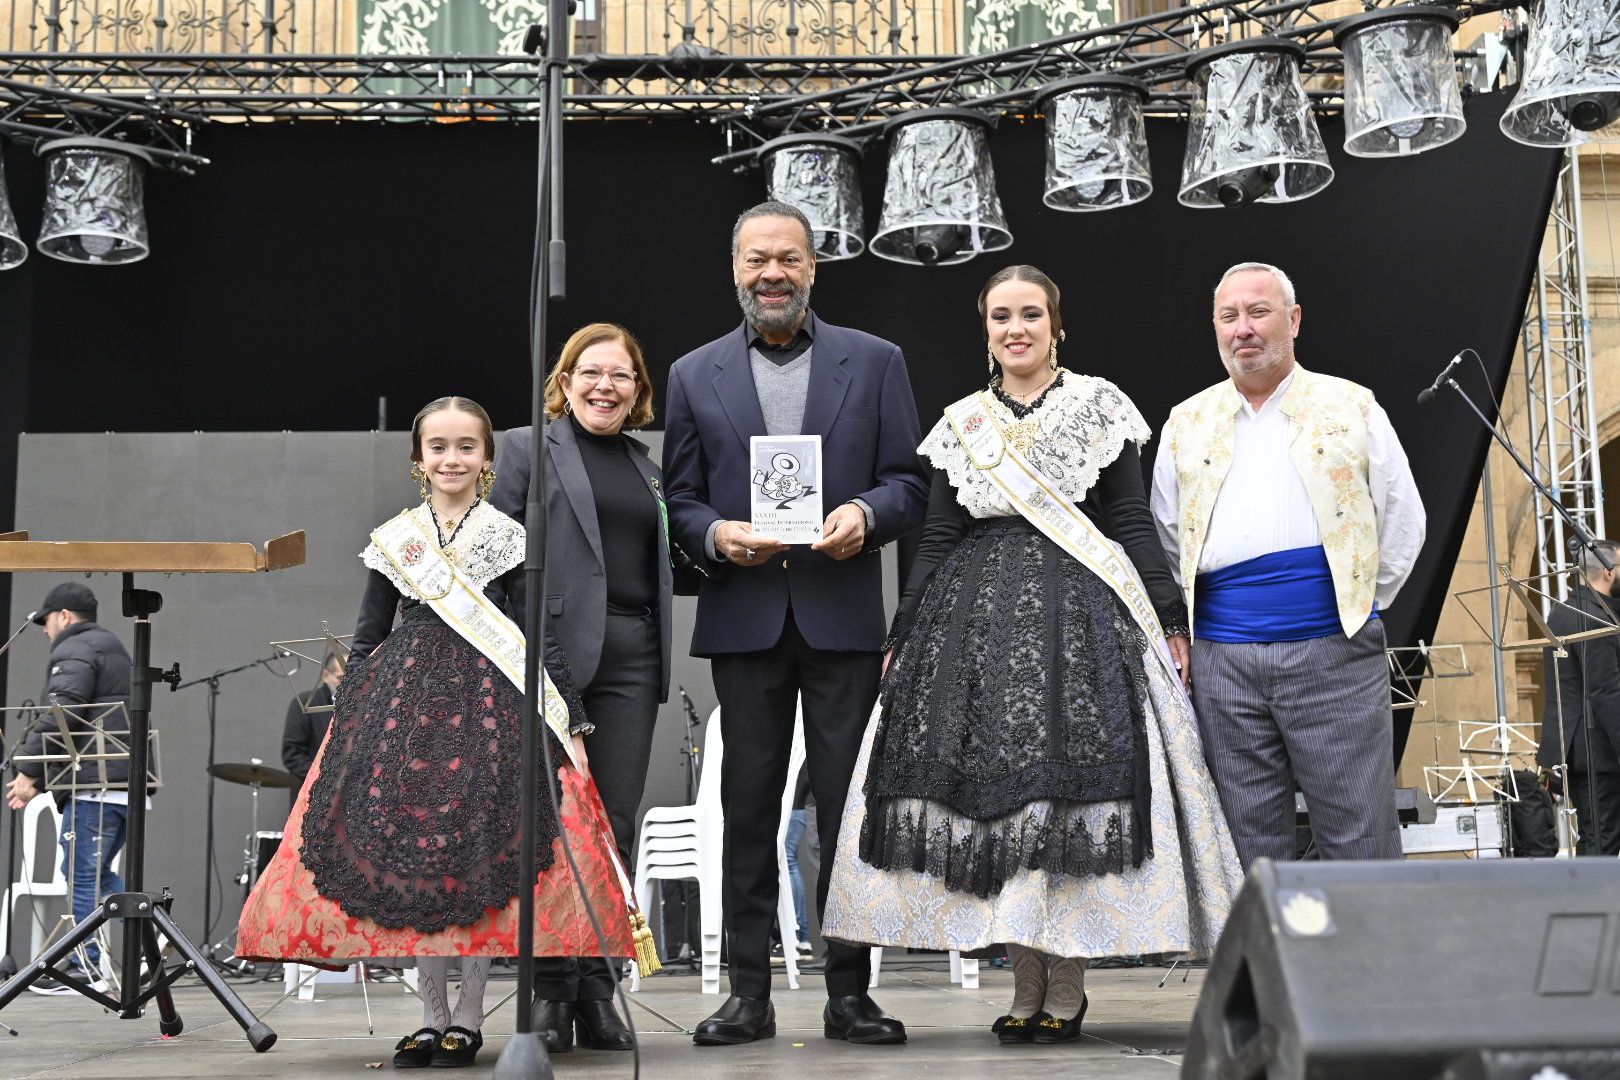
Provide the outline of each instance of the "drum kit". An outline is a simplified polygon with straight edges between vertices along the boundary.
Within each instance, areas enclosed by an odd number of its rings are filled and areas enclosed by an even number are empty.
[[[255,757],[244,763],[229,762],[212,765],[207,771],[218,780],[248,786],[251,793],[251,828],[244,840],[242,872],[234,879],[243,889],[244,899],[277,850],[283,837],[283,831],[259,829],[259,796],[261,789],[292,789],[296,780],[289,772],[266,765],[261,759]]]

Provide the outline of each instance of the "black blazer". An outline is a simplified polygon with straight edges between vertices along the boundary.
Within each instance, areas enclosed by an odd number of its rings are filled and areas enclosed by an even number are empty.
[[[1620,772],[1620,684],[1620,636],[1612,635],[1568,644],[1568,657],[1558,660],[1558,681],[1554,683],[1551,649],[1545,649],[1543,733],[1536,761],[1544,768],[1551,768],[1565,756],[1572,768],[1583,769],[1587,766],[1583,690],[1594,724],[1592,735],[1592,767],[1601,772]],[[1582,583],[1569,600],[1571,606],[1607,623],[1619,621],[1614,605]],[[1547,622],[1555,634],[1569,634],[1595,628],[1595,622],[1556,605]],[[1564,744],[1560,753],[1556,690],[1562,698]]]
[[[607,594],[603,548],[592,489],[571,424],[565,420],[547,423],[547,630],[561,645],[577,685],[582,689],[591,683],[598,669],[606,626]],[[659,501],[661,551],[654,561],[658,568],[658,614],[661,650],[660,701],[667,701],[671,679],[673,577],[663,500],[662,474],[643,442],[627,436],[631,460],[643,477],[649,498]],[[500,441],[494,467],[497,478],[488,498],[494,507],[524,523],[529,493],[533,430],[531,425],[505,431]]]
[[[802,432],[823,438],[823,508],[826,512],[859,496],[871,508],[874,520],[861,553],[841,562],[803,545],[756,567],[740,567],[717,560],[704,542],[709,525],[719,519],[749,520],[749,437],[767,435],[751,367],[747,323],[688,354],[672,365],[668,386],[664,456],[671,526],[677,544],[711,573],[702,583],[691,653],[702,656],[769,649],[780,639],[790,605],[797,627],[811,648],[878,652],[886,635],[878,549],[922,524],[930,485],[915,450],[921,440],[916,408],[903,355],[897,345],[863,332],[817,320]]]

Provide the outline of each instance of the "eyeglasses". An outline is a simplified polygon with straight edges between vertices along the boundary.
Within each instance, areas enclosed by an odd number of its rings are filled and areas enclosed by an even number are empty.
[[[620,388],[627,388],[634,385],[638,378],[634,371],[623,369],[606,370],[594,367],[579,367],[569,374],[575,376],[591,385],[597,385],[604,376],[609,378],[613,386]]]

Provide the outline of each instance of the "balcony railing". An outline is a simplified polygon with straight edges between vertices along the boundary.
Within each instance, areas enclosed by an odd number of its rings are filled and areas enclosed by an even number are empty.
[[[0,0],[0,38],[7,53],[270,55],[515,55],[527,26],[544,18],[544,0]],[[960,52],[963,0],[582,0],[574,21],[575,54],[666,55],[683,43],[734,56],[945,56]]]

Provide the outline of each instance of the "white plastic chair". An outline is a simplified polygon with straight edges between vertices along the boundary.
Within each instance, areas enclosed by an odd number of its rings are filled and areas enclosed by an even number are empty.
[[[60,835],[62,819],[52,796],[45,794],[34,798],[25,806],[20,826],[22,841],[22,859],[19,879],[4,892],[4,903],[0,907],[0,941],[4,941],[10,918],[14,918],[16,905],[26,899],[32,902],[29,912],[30,944],[29,957],[37,956],[44,947],[46,930],[45,923],[46,906],[51,897],[68,897],[68,884],[62,869],[60,849],[55,839]],[[52,878],[43,882],[35,880],[40,854],[38,835],[39,819],[48,813],[52,820],[52,843],[46,850],[50,861]]]
[[[950,975],[952,983],[960,984],[964,989],[977,989],[979,985],[979,960],[970,958],[964,959],[958,950],[951,950],[949,954],[950,964]],[[878,987],[883,947],[873,947],[871,951],[871,970],[870,987]]]
[[[719,966],[723,920],[722,852],[724,837],[724,816],[720,798],[720,774],[724,751],[719,708],[714,709],[706,724],[701,745],[703,765],[695,805],[650,808],[643,819],[639,837],[634,886],[639,910],[649,911],[652,879],[697,879],[702,966],[702,993],[719,994]],[[779,880],[778,918],[784,943],[784,956],[789,988],[799,989],[798,962],[792,939],[796,924],[784,845],[793,798],[793,781],[805,759],[802,708],[798,711],[777,832]],[[639,990],[640,974],[632,967],[631,991]]]
[[[720,763],[724,752],[720,729],[720,710],[715,708],[705,726],[701,746],[703,766],[694,805],[649,808],[641,823],[633,886],[639,910],[649,911],[653,879],[676,880],[691,878],[698,881],[703,993],[718,993],[722,919],[721,902],[721,850],[723,842],[723,815],[720,799]],[[631,966],[631,991],[639,990],[639,971]]]

